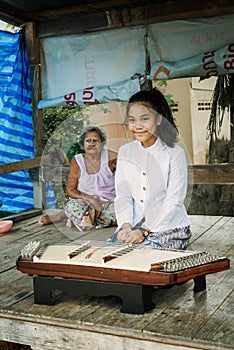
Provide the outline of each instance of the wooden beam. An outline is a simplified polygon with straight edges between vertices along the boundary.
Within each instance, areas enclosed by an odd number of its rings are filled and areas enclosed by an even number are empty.
[[[123,8],[107,8],[105,12],[89,12],[79,13],[79,8],[75,8],[69,9],[76,12],[70,18],[69,22],[66,16],[56,16],[55,13],[50,17],[42,19],[42,17],[38,18],[37,31],[39,37],[44,37],[54,35],[58,35],[81,34],[89,32],[96,32],[100,31],[146,24],[177,20],[184,20],[194,18],[217,16],[234,13],[234,4],[229,0],[227,0],[219,6],[217,0],[206,3],[200,0],[195,3],[182,0],[177,0],[171,3],[165,3],[161,4],[155,3],[148,4],[148,6],[138,6],[136,2],[135,6]],[[69,11],[68,7],[66,10]]]
[[[234,5],[233,0],[227,0],[222,2],[222,5],[218,0],[213,0],[205,2],[202,0],[198,0],[194,2],[185,0],[178,0],[178,1],[154,4],[154,3],[148,5],[148,6],[145,10],[145,17],[136,13],[139,12],[139,8],[133,8],[128,10],[126,16],[123,9],[121,17],[120,15],[121,11],[116,11],[116,17],[115,15],[115,11],[110,12],[113,23],[113,26],[118,26],[119,18],[121,18],[121,26],[124,27],[154,23],[158,23],[167,21],[182,20],[205,17],[221,16],[234,13]]]
[[[0,167],[0,175],[19,171],[29,169],[35,168],[40,166],[41,162],[41,157],[35,157],[37,158],[28,159],[11,163],[5,164],[1,164]]]
[[[43,21],[39,21],[37,25],[37,34],[40,39],[46,37],[66,35],[82,34],[85,33],[96,32],[107,29],[110,29],[108,22],[107,15],[103,12],[92,14],[85,14],[81,16],[73,16],[69,17],[69,22],[67,17],[59,17],[53,18],[49,20]]]
[[[166,16],[167,20],[186,19],[193,18],[206,17],[217,16],[234,13],[234,5],[233,0],[226,0],[222,1],[213,0],[207,1],[199,0],[191,2],[186,0],[180,0],[170,3],[170,2],[165,6],[158,6],[158,15],[162,20]]]
[[[85,13],[89,13],[103,10],[104,11],[110,10],[117,7],[122,7],[126,6],[127,7],[131,6],[135,7],[137,6],[144,5],[146,1],[139,1],[119,0],[108,0],[104,1],[100,1],[87,4],[85,4],[85,2],[81,5],[69,6],[53,9],[30,12],[25,15],[31,20],[37,20],[40,18],[49,18],[51,19],[52,17],[81,13],[79,14]]]
[[[104,1],[100,1],[87,4],[84,1],[82,5],[69,6],[65,6],[53,9],[27,12],[9,5],[3,4],[0,0],[0,12],[1,18],[3,18],[12,24],[19,25],[29,22],[37,21],[41,19],[46,19],[50,20],[54,18],[69,15],[82,15],[86,13],[94,14],[94,22],[95,20],[95,12],[108,11],[113,19],[113,28],[117,25],[118,18],[121,17],[121,24],[119,21],[118,26],[127,26],[167,21],[203,17],[219,16],[234,13],[234,5],[233,0],[212,0],[206,1],[202,0],[192,1],[185,0],[161,1],[156,3],[152,1],[148,2],[141,0],[136,1],[122,0],[109,0]],[[136,14],[141,7],[144,16],[137,17]],[[127,12],[126,18],[124,20],[124,13]]]
[[[203,17],[217,16],[234,13],[234,5],[233,0],[225,0],[221,1],[217,0],[212,0],[204,2],[204,0],[191,1],[185,0],[168,1],[156,3],[152,2],[148,4],[144,1],[112,0],[108,1],[100,1],[86,5],[86,4],[47,10],[36,11],[24,14],[24,18],[26,17],[31,21],[37,21],[41,19],[51,19],[65,15],[90,13],[94,13],[94,21],[95,19],[95,12],[100,11],[108,11],[110,15],[114,19],[116,11],[116,18],[114,22],[121,16],[122,26],[127,26],[167,21]],[[144,16],[138,17],[134,15],[135,11],[139,12],[139,8],[142,8]],[[124,13],[127,10],[126,20],[124,20]]]
[[[36,34],[36,24],[33,22],[28,22],[24,27],[26,43],[27,52],[30,63],[30,74],[32,90],[32,112],[34,135],[34,148],[35,156],[37,157],[41,155],[43,151],[43,133],[42,114],[42,110],[38,110],[37,106],[40,99],[41,101],[41,87],[40,64],[40,41]]]
[[[33,209],[27,210],[23,212],[16,214],[9,215],[4,219],[8,220],[12,220],[14,223],[17,222],[24,220],[29,219],[42,214],[43,210],[40,208],[35,208]]]
[[[194,165],[191,167],[189,167],[189,175],[190,181],[191,181],[195,184],[234,184],[234,164],[230,164],[226,163],[224,164],[212,164],[198,165]]]
[[[189,166],[189,183],[198,184],[234,184],[234,176],[233,178],[234,170],[234,164],[207,164],[203,165],[197,165]],[[43,177],[45,181],[61,181],[61,179],[65,182],[68,174],[69,166],[64,166],[52,164],[43,166]]]
[[[10,23],[14,25],[20,25],[24,23],[26,19],[25,14],[25,12],[11,6],[4,4],[1,1],[0,6],[0,11],[1,19],[5,19],[8,23]]]
[[[223,163],[225,164],[211,164],[197,165],[189,166],[189,181],[195,184],[234,184],[234,164]],[[0,164],[0,175],[1,175],[17,171],[39,167],[42,165],[42,157],[35,157],[37,158],[28,159],[21,161],[5,164]],[[45,164],[43,167],[43,175],[45,181],[50,181],[52,180],[57,181],[61,180],[61,173],[64,180],[68,174],[69,169],[69,165],[53,164],[48,165],[47,161],[47,157],[43,156],[43,163]]]

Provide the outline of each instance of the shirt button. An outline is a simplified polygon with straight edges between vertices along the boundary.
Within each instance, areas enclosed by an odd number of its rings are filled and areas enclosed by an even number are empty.
[[[144,173],[143,171],[143,175],[146,175],[145,171]]]
[[[139,201],[142,203],[145,201],[142,199]]]
[[[144,192],[146,189],[146,187],[143,187]]]

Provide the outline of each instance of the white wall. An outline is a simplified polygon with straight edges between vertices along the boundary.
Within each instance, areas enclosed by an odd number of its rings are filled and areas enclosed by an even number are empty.
[[[178,112],[174,113],[182,137],[185,143],[193,164],[205,164],[208,151],[209,142],[207,139],[207,127],[210,115],[211,101],[216,80],[213,76],[212,78],[200,81],[200,78],[188,78],[171,80],[167,82],[167,86],[165,90],[166,93],[170,93],[178,104]],[[230,139],[230,120],[226,111],[223,125],[219,136],[220,140],[222,137]]]

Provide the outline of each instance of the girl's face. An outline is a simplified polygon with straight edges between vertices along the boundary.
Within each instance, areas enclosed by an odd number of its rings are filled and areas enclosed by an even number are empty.
[[[90,131],[85,134],[84,144],[84,148],[85,152],[90,153],[98,153],[101,151],[102,147],[101,139],[99,134],[95,131]]]
[[[139,103],[134,103],[130,106],[127,118],[128,126],[130,131],[133,132],[137,140],[141,141],[142,145],[145,147],[149,147],[154,144],[157,138],[157,126],[161,124],[162,119],[162,115],[157,114],[156,112],[149,108]]]

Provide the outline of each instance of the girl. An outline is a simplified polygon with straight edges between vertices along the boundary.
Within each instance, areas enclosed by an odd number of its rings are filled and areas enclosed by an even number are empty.
[[[191,235],[188,216],[184,204],[187,188],[187,164],[184,150],[179,145],[175,144],[178,132],[169,106],[165,98],[160,91],[154,89],[150,91],[140,91],[131,97],[127,106],[126,115],[126,122],[130,131],[135,135],[136,140],[124,145],[119,149],[115,182],[116,192],[115,207],[118,229],[108,241],[110,242],[117,241],[130,244],[139,244],[146,246],[159,247],[163,249],[185,249]]]

